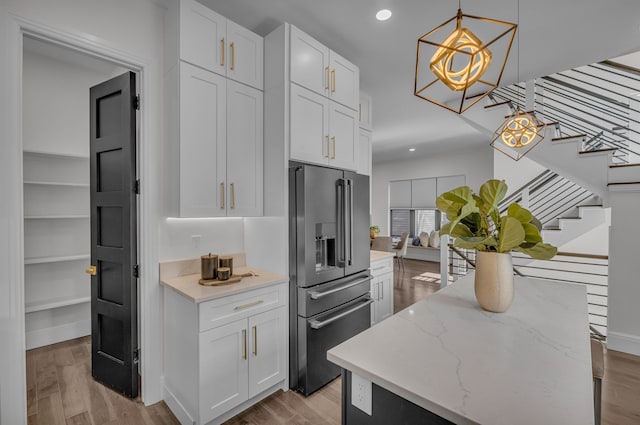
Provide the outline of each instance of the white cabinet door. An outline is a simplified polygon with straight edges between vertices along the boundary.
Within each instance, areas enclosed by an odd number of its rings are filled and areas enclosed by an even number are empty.
[[[359,162],[359,135],[356,111],[339,104],[330,101],[329,124],[330,157],[329,164],[338,168],[352,170],[357,170]]]
[[[411,208],[411,180],[402,180],[400,181],[393,181],[389,183],[390,201],[390,208]]]
[[[249,318],[250,349],[249,374],[249,398],[253,397],[284,379],[286,375],[286,342],[285,337],[287,326],[287,314],[285,306]]]
[[[290,121],[291,130],[290,139],[290,159],[323,165],[327,165],[330,154],[329,131],[329,99],[295,84],[291,84]]]
[[[330,81],[329,56],[329,49],[299,29],[292,25],[290,37],[290,80],[302,86],[319,94],[328,96],[329,85]]]
[[[362,92],[360,92],[360,99],[358,107],[359,117],[359,124],[361,128],[368,130],[372,130],[372,122],[373,124],[372,115],[372,97]]]
[[[370,282],[371,282],[371,286],[370,290],[371,296],[374,302],[372,303],[370,308],[371,310],[371,327],[378,322],[378,313],[377,313],[379,302],[378,298],[379,296],[379,289],[380,279],[377,277],[373,277]]]
[[[199,417],[199,423],[203,424],[208,422],[248,399],[248,379],[249,337],[246,318],[199,334]]]
[[[263,72],[264,66],[263,49],[263,38],[231,21],[227,21],[226,33],[227,35],[226,49],[227,47],[226,60],[227,77],[256,88],[262,91],[263,85]]]
[[[221,199],[225,192],[221,190],[218,178],[226,174],[226,88],[227,80],[223,77],[182,62],[180,68],[180,217],[202,217],[223,216],[227,214],[222,206]]]
[[[334,101],[339,103],[349,108],[357,111],[358,107],[359,93],[359,68],[332,50],[330,53],[330,98]]]
[[[377,313],[376,321],[379,322],[393,315],[393,273],[388,273],[378,277],[378,297],[376,303],[376,315]]]
[[[361,128],[359,132],[359,150],[358,154],[359,156],[357,173],[371,176],[372,147],[372,133],[368,131]]]
[[[425,178],[423,179],[415,179],[411,181],[412,196],[411,198],[412,208],[435,208],[436,194],[436,178]]]
[[[226,42],[225,37],[227,19],[207,7],[193,0],[181,0],[180,5],[180,59],[187,62],[225,76],[225,50]]]
[[[228,216],[262,216],[263,205],[263,92],[232,81],[227,81],[227,144],[226,151],[227,155],[226,178],[222,177],[226,187],[226,207]]]

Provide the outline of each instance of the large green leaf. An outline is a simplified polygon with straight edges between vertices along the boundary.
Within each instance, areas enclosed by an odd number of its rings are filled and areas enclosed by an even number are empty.
[[[503,216],[501,219],[500,228],[498,236],[498,242],[497,251],[502,253],[510,251],[522,243],[525,238],[525,231],[521,223],[515,218],[507,216]]]
[[[450,229],[455,227],[459,221],[471,214],[479,211],[472,194],[471,189],[467,186],[461,186],[445,193],[438,197],[436,201],[436,205],[439,210],[446,213],[447,217],[451,223]]]
[[[528,210],[522,207],[518,203],[513,203],[509,205],[507,213],[508,216],[518,219],[522,223],[529,223],[533,217],[532,213]]]
[[[515,251],[524,252],[522,253],[529,255],[532,259],[547,260],[553,258],[557,253],[557,248],[549,244],[545,243],[537,243],[533,247],[527,248],[522,247],[522,246],[514,248]]]
[[[488,215],[491,210],[495,209],[506,194],[508,188],[504,180],[491,179],[485,182],[480,188],[479,195],[483,202],[481,211],[484,215]]]
[[[543,240],[537,227],[531,223],[522,223],[523,228],[525,232],[525,237],[524,241],[527,243],[542,243]]]
[[[471,237],[467,238],[465,237],[461,237],[454,240],[454,246],[465,249],[485,250],[484,243],[485,238],[479,237]]]

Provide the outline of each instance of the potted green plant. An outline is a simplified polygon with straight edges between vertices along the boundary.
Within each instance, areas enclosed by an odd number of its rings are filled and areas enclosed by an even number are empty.
[[[370,226],[370,238],[373,239],[380,233],[380,229],[379,226],[375,225],[371,225],[373,226]]]
[[[541,225],[531,212],[514,202],[509,205],[506,214],[501,216],[497,206],[503,200],[507,192],[507,186],[504,180],[491,179],[482,185],[478,194],[473,193],[470,187],[462,186],[442,194],[436,200],[436,207],[446,215],[449,222],[442,227],[440,234],[447,234],[454,238],[453,245],[460,248],[477,250],[475,280],[474,285],[476,297],[481,307],[486,310],[496,312],[504,312],[509,308],[513,300],[513,272],[511,251],[519,251],[535,259],[551,259],[557,252],[557,248],[543,241],[540,233]]]

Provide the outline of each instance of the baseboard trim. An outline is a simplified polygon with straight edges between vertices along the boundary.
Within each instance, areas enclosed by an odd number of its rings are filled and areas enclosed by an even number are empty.
[[[80,320],[82,321],[73,322],[68,324],[41,329],[26,332],[26,348],[27,350],[53,344],[64,341],[89,335],[91,334],[91,320]]]
[[[171,411],[177,418],[181,425],[193,425],[196,423],[193,419],[188,413],[170,390],[164,384],[164,400],[167,405]]]
[[[609,331],[607,334],[607,348],[618,351],[638,356],[640,356],[640,337],[638,336],[624,333],[614,332]]]

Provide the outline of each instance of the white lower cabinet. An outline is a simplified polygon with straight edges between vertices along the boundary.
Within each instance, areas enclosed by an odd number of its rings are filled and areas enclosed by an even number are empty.
[[[165,392],[168,405],[182,423],[194,423],[199,425],[220,423],[272,392],[286,386],[287,354],[287,284],[279,284],[199,304],[195,304],[171,290],[165,290]]]
[[[371,295],[374,301],[371,310],[371,326],[393,315],[393,257],[388,257],[371,262]]]

